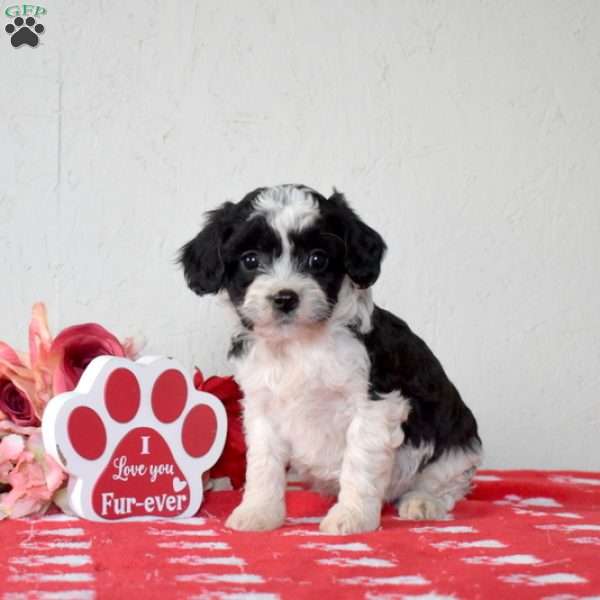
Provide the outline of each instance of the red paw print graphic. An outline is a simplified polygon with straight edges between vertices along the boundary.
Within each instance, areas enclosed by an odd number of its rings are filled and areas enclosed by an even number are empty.
[[[136,362],[114,357],[101,357],[94,360],[86,370],[75,391],[57,396],[47,406],[42,426],[45,449],[71,474],[68,490],[70,506],[82,517],[97,520],[115,520],[133,518],[187,517],[196,514],[203,497],[202,474],[216,462],[223,449],[226,432],[226,414],[221,402],[212,395],[195,390],[191,380],[173,360],[161,358],[144,358]]]

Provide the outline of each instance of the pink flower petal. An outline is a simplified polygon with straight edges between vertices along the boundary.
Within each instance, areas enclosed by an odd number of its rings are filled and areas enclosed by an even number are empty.
[[[46,485],[50,492],[54,492],[60,488],[66,477],[65,473],[55,460],[50,456],[46,454],[44,469],[45,473]]]
[[[28,451],[24,451],[21,455],[17,463],[10,473],[7,482],[12,486],[13,490],[17,490],[29,497],[35,497],[50,500],[53,493],[46,487],[46,479],[44,471],[41,464],[36,461],[33,454]]]
[[[11,518],[15,519],[36,514],[40,514],[46,511],[51,503],[47,500],[32,497],[24,496],[19,492],[13,489],[9,492],[4,494],[0,494],[0,519],[7,518]]]
[[[10,434],[0,439],[0,463],[7,461],[16,461],[26,446],[22,436],[15,434]]]
[[[29,346],[30,358],[32,365],[36,365],[41,360],[49,353],[52,342],[52,337],[48,326],[47,311],[44,303],[38,302],[33,305],[32,310],[32,316],[29,327]]]
[[[142,350],[146,345],[147,341],[145,337],[141,335],[136,335],[125,338],[122,343],[125,355],[128,358],[134,360],[139,356]]]
[[[35,431],[39,431],[39,427],[25,426],[21,426],[11,422],[7,420],[0,420],[0,435],[7,433],[15,433],[23,435],[29,435]]]
[[[54,461],[50,455],[46,454],[42,438],[41,432],[38,430],[27,439],[26,449],[31,453],[39,465],[45,479],[45,484],[48,490],[52,492],[59,488],[65,478],[65,474],[61,467]]]
[[[29,357],[22,362],[31,368],[37,397],[39,400],[40,411],[43,409],[52,396],[52,370],[54,366],[50,352],[52,341],[52,337],[48,328],[46,307],[43,303],[39,302],[33,305],[32,312],[32,316],[29,327]]]
[[[7,363],[11,364],[20,365],[22,364],[15,350],[12,349],[9,345],[4,342],[0,342],[0,358]]]

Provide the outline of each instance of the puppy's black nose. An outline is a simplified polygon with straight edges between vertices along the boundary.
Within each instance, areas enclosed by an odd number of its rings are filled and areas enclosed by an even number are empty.
[[[272,296],[272,301],[275,308],[284,313],[289,313],[297,307],[299,303],[299,297],[297,293],[292,290],[284,289]]]

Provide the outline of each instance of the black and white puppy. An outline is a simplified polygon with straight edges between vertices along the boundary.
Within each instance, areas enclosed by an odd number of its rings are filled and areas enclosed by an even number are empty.
[[[254,190],[237,203],[228,202],[210,213],[202,231],[182,248],[180,258],[189,287],[198,295],[223,293],[239,315],[239,329],[233,336],[229,356],[234,360],[240,385],[244,392],[244,424],[248,449],[247,479],[242,502],[229,517],[227,525],[236,530],[268,530],[282,525],[285,515],[286,470],[288,466],[323,492],[337,495],[337,501],[320,524],[321,531],[342,535],[377,529],[383,501],[397,501],[399,516],[408,519],[441,519],[468,490],[482,452],[474,417],[426,344],[400,319],[373,304],[370,288],[377,280],[386,247],[380,235],[358,218],[338,191],[328,198],[305,186],[289,185]]]

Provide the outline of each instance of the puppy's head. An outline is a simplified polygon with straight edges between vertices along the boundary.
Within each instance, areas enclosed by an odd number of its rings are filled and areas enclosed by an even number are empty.
[[[345,278],[353,282],[349,289],[368,288],[378,279],[385,246],[380,235],[359,219],[337,191],[329,199],[304,186],[287,185],[254,190],[237,203],[228,202],[208,214],[207,222],[198,235],[181,249],[180,259],[188,285],[196,293],[200,295],[225,291],[245,326],[260,335],[283,338],[298,333],[300,328],[317,326],[328,320],[334,311]]]

